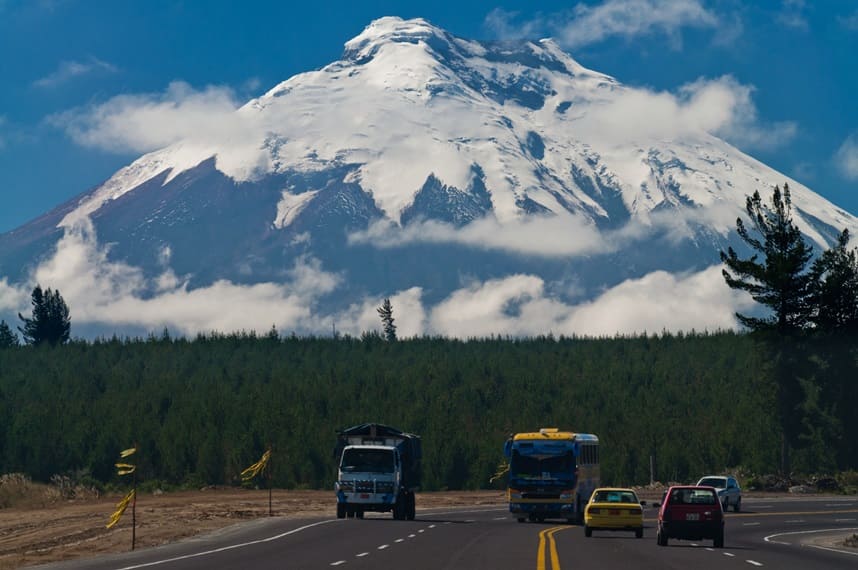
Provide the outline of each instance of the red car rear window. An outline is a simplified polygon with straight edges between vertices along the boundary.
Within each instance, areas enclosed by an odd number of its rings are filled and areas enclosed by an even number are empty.
[[[670,492],[669,505],[676,505],[685,504],[692,505],[715,505],[717,501],[716,495],[713,491],[706,489],[675,489]]]

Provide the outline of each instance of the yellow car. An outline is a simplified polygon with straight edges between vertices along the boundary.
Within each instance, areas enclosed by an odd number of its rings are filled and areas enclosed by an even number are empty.
[[[643,515],[642,504],[633,490],[625,488],[598,488],[593,493],[584,511],[585,537],[591,537],[594,530],[608,530],[615,531],[619,530],[634,531],[637,538],[643,538]]]

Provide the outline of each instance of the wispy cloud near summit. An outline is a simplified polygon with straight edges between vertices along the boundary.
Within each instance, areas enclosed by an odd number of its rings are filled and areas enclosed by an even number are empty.
[[[72,80],[98,71],[110,73],[118,72],[118,68],[114,65],[94,57],[92,57],[83,62],[75,61],[64,61],[60,63],[57,69],[48,75],[37,80],[32,84],[36,87],[46,89],[57,87]]]
[[[675,46],[681,46],[680,31],[685,27],[704,28],[716,28],[719,24],[719,18],[698,0],[609,0],[593,6],[582,3],[577,4],[572,10],[547,16],[541,16],[522,22],[516,22],[517,13],[494,9],[486,18],[485,26],[502,38],[533,37],[537,34],[551,33],[565,48],[575,48],[601,42],[615,37],[631,39],[636,37],[661,34],[669,38]]]

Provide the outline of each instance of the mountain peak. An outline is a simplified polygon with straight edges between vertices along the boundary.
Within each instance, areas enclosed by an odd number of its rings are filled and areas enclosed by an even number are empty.
[[[445,31],[420,18],[406,20],[399,17],[391,16],[377,19],[372,22],[357,36],[346,42],[343,60],[364,61],[372,58],[380,46],[389,43],[408,43],[412,44],[423,42],[430,45],[434,44],[444,48],[448,47],[451,39]]]
[[[105,291],[140,291],[142,295],[160,295],[166,281],[217,292],[224,280],[254,286],[282,281],[311,262],[334,276],[325,283],[347,282],[348,294],[309,298],[339,310],[360,301],[361,295],[377,298],[399,291],[426,291],[421,304],[474,296],[479,289],[461,289],[471,278],[495,287],[527,280],[526,295],[541,295],[542,287],[574,291],[578,300],[655,271],[696,271],[718,261],[717,250],[735,246],[733,228],[749,193],[789,181],[801,231],[822,245],[845,227],[858,233],[858,220],[708,133],[692,128],[674,133],[635,127],[653,103],[610,77],[582,67],[552,40],[477,41],[458,37],[423,20],[388,17],[374,21],[345,45],[344,57],[320,69],[293,76],[218,122],[219,126],[142,157],[97,188],[14,233],[0,236],[0,266],[19,272],[6,278],[27,279],[27,268],[53,251],[70,250],[76,259],[116,260],[116,264],[85,275],[135,275],[131,286],[105,286]],[[80,253],[76,222],[108,246]]]

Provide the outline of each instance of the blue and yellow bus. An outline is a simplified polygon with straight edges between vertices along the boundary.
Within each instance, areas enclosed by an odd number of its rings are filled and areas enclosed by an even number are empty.
[[[592,493],[600,485],[599,460],[599,440],[596,435],[561,431],[556,428],[542,428],[537,432],[515,433],[506,441],[504,452],[509,461],[508,493],[509,509],[519,522],[527,520],[542,521],[548,518],[563,518],[571,522],[582,522],[583,510]]]

